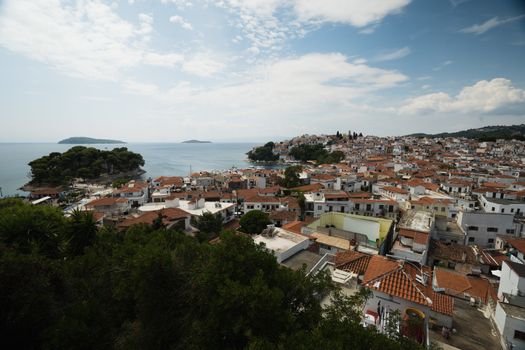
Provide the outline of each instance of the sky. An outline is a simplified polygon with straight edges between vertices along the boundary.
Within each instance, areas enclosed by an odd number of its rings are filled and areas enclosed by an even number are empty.
[[[0,0],[0,142],[55,142],[66,137],[83,136],[119,139],[129,142],[177,142],[188,139],[240,142],[257,142],[282,139],[299,135],[354,131],[369,135],[388,136],[422,132],[433,133],[492,125],[525,124],[525,1],[515,0],[199,0]]]

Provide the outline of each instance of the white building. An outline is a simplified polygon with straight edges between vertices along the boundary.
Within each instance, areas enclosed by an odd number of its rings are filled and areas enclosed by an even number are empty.
[[[460,228],[465,234],[465,244],[470,245],[475,245],[492,248],[495,246],[496,238],[497,234],[514,234],[518,229],[517,225],[514,222],[514,215],[508,214],[494,213],[478,211],[479,212],[472,212],[460,211],[457,216],[457,223]]]
[[[308,248],[310,242],[309,238],[283,229],[274,227],[271,225],[259,235],[256,235],[253,239],[256,244],[262,244],[270,251],[271,251],[276,258],[277,262],[280,263],[291,257],[297,253]]]
[[[305,198],[305,212],[307,216],[320,217],[324,213],[330,212],[334,212],[349,213],[349,199],[348,194],[342,191],[338,191],[336,192],[318,192],[308,193],[304,194]]]
[[[502,199],[492,198],[488,198],[483,195],[480,198],[481,206],[485,212],[500,213],[518,215],[522,216],[525,211],[525,202],[516,200]]]
[[[502,266],[499,289],[498,290],[498,302],[496,308],[495,314],[493,315],[497,328],[500,333],[502,343],[505,349],[520,350],[525,349],[525,265],[513,262],[504,261]]]
[[[125,198],[130,202],[131,206],[136,207],[140,206],[148,202],[149,193],[149,189],[148,184],[144,182],[136,181],[132,180],[120,188],[114,190],[113,195],[114,197],[118,197]]]
[[[155,211],[167,208],[179,208],[194,217],[201,217],[206,211],[213,214],[220,213],[223,218],[223,222],[226,223],[230,221],[234,218],[235,203],[226,203],[213,201],[208,203],[204,198],[189,200],[180,200],[176,198],[172,200],[167,200],[162,203],[148,203],[138,208],[140,212],[144,212]]]

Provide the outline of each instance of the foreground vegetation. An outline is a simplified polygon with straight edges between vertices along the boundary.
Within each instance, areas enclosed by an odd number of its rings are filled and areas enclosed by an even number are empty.
[[[56,208],[26,205],[19,200],[0,200],[0,346],[5,349],[15,348],[32,349],[258,349],[415,349],[419,347],[403,339],[386,337],[360,326],[360,309],[365,293],[349,298],[339,297],[328,276],[306,277],[303,271],[293,271],[277,264],[274,257],[247,237],[223,232],[220,244],[212,245],[161,227],[135,226],[122,233],[106,228],[97,231],[90,214],[77,212],[67,219]],[[323,311],[318,298],[327,293],[335,293],[334,306]]]
[[[144,159],[140,154],[134,153],[123,147],[114,149],[110,151],[97,149],[92,147],[76,146],[63,153],[54,152],[30,162],[32,180],[29,182],[33,185],[55,185],[66,184],[75,178],[95,179],[104,173],[110,175],[133,171],[144,165]]]

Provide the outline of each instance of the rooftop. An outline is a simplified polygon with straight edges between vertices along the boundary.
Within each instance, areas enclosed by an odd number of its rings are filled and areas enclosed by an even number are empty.
[[[267,248],[275,252],[284,252],[295,246],[300,243],[308,239],[308,238],[285,230],[278,228],[273,228],[276,232],[275,236],[271,237],[263,235],[258,235],[253,238],[256,244],[264,243]]]
[[[430,232],[431,228],[431,224],[433,221],[433,214],[429,212],[425,211],[415,210],[408,210],[402,217],[399,223],[398,227],[411,230],[423,232]]]

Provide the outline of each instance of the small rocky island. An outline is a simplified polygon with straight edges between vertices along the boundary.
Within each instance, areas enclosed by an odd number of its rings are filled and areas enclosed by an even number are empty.
[[[212,143],[211,141],[207,141],[195,140],[191,139],[193,140],[188,140],[181,142],[184,143]]]
[[[58,142],[58,144],[124,144],[125,142],[119,140],[105,139],[99,139],[87,137],[72,137],[65,139]]]
[[[90,181],[97,182],[110,182],[116,178],[121,177],[137,177],[146,172],[141,168],[145,163],[142,155],[129,151],[126,147],[117,148],[110,150],[100,150],[92,147],[76,146],[63,153],[53,152],[48,155],[39,158],[32,161],[28,164],[31,169],[31,181],[22,188],[25,190],[31,190],[38,187],[57,186],[67,185],[79,178]]]

